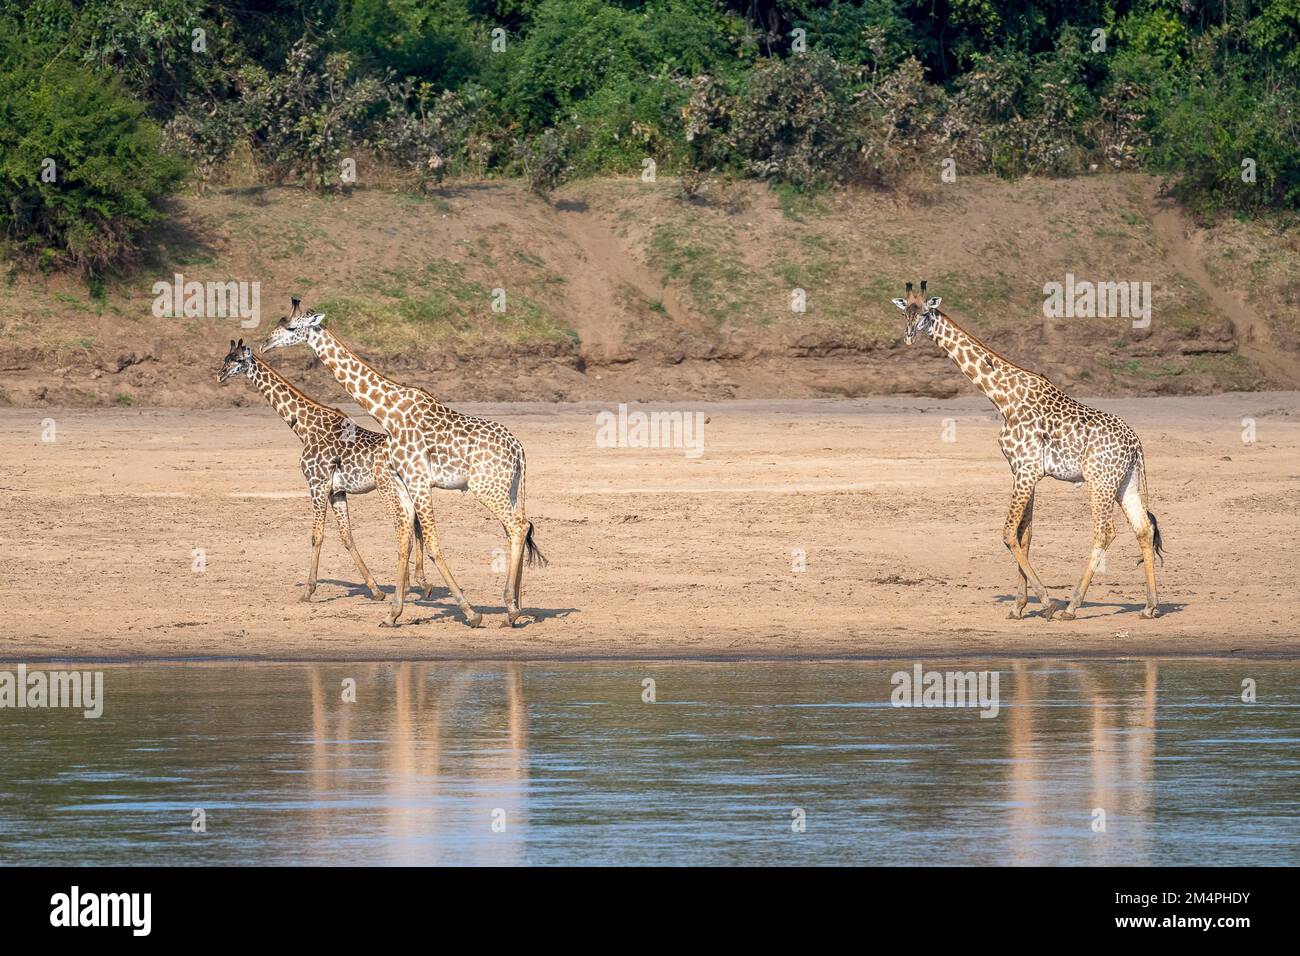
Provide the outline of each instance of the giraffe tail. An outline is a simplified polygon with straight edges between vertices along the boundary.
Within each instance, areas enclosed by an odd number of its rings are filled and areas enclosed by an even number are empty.
[[[1148,510],[1146,514],[1152,525],[1154,534],[1153,541],[1154,550],[1163,567],[1163,549],[1162,538],[1158,523],[1155,514]]]
[[[522,506],[525,464],[522,449],[520,449],[515,461],[515,467],[510,488],[510,498],[512,507],[518,512],[522,512]],[[525,544],[526,559],[528,566],[540,565],[544,566],[549,563],[535,541],[534,536],[535,529],[533,523],[529,521]]]
[[[1146,513],[1153,530],[1153,548],[1162,565],[1164,552],[1162,537],[1156,516],[1149,508]],[[1149,500],[1149,496],[1144,458],[1139,448],[1138,465],[1140,469],[1142,488],[1141,494],[1144,509]],[[1138,564],[1143,563],[1139,559]]]
[[[549,562],[535,542],[534,537],[534,524],[530,521],[528,527],[528,531],[525,540],[526,561],[530,567],[536,565],[546,566]]]

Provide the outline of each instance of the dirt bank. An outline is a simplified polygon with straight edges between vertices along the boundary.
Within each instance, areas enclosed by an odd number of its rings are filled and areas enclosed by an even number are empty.
[[[1186,395],[1300,386],[1300,331],[1296,326],[1300,230],[1274,232],[1263,221],[1200,227],[1159,197],[1153,177],[1128,174],[1055,181],[964,178],[924,202],[904,195],[845,190],[821,195],[795,211],[759,183],[734,184],[704,203],[685,202],[671,183],[589,179],[569,185],[548,204],[511,182],[457,184],[432,197],[361,189],[348,196],[321,196],[287,188],[217,193],[178,201],[153,262],[92,289],[69,277],[22,276],[0,297],[0,405],[226,407],[246,397],[217,387],[213,375],[231,337],[261,341],[294,294],[326,313],[337,332],[385,371],[459,401],[615,401],[846,398],[884,394],[962,395],[966,387],[935,349],[902,347],[898,314],[889,301],[907,280],[926,276],[954,316],[1000,351],[1068,388],[1103,395]],[[1150,326],[1122,317],[1048,319],[1043,315],[1044,284],[1080,280],[1150,283]],[[188,283],[241,283],[259,290],[259,313],[247,329],[234,317],[155,315],[154,284],[173,285],[178,274]],[[333,383],[304,352],[275,359],[287,374],[313,394],[338,395]]]

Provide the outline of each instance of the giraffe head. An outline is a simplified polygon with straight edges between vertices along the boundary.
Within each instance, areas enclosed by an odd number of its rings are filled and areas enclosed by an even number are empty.
[[[264,351],[296,345],[306,342],[311,331],[322,326],[325,317],[323,313],[309,313],[301,311],[299,298],[292,299],[293,309],[290,315],[281,318],[277,326],[272,332],[263,347]]]
[[[896,298],[891,301],[907,315],[908,322],[905,334],[905,343],[910,346],[918,334],[931,334],[940,315],[938,310],[942,300],[938,297],[925,298],[927,282],[923,279],[920,284],[920,295],[915,294],[911,281],[906,283],[906,298]]]
[[[218,374],[218,382],[223,384],[230,379],[241,375],[251,376],[255,367],[255,361],[251,347],[245,345],[241,338],[237,343],[234,339],[230,341],[230,349]]]

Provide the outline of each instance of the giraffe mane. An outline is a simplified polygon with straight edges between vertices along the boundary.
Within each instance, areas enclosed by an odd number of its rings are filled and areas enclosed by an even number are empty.
[[[956,321],[946,312],[939,308],[934,308],[933,312],[941,317],[953,327],[1006,366],[1017,371],[1042,379],[1051,384],[1045,375],[1025,368],[989,346],[982,340]]]
[[[259,355],[253,352],[253,359],[256,366],[264,373],[291,392],[295,397],[309,406],[342,416],[347,417],[342,411],[332,406],[328,406],[312,398],[305,393]]]

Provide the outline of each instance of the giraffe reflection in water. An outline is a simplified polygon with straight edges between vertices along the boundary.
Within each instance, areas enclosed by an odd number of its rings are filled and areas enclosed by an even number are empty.
[[[1009,830],[1012,864],[1049,865],[1060,858],[1053,843],[1086,841],[1088,863],[1102,864],[1150,865],[1156,780],[1154,772],[1158,663],[1147,661],[1138,687],[1128,672],[1117,672],[1113,666],[1081,662],[1042,664],[1012,663],[1014,693],[1007,717]],[[1080,703],[1086,708],[1087,734],[1063,732],[1063,724],[1078,724]],[[1060,786],[1071,776],[1081,777],[1071,787]]]
[[[338,666],[310,666],[312,838],[323,843],[347,838],[340,835],[339,795],[364,787],[378,792],[361,795],[368,807],[376,805],[386,837],[378,846],[383,854],[374,864],[412,865],[442,862],[454,850],[455,862],[505,864],[524,861],[529,763],[528,715],[521,664],[505,663],[500,670],[484,670],[477,666],[402,662],[397,664],[369,664],[356,667],[357,702],[343,702],[336,676],[342,672]],[[490,745],[468,749],[453,731],[469,722],[480,728],[477,739]],[[379,739],[354,738],[354,721]],[[384,719],[378,723],[357,709],[382,710]],[[380,748],[383,756],[378,768],[367,745]]]

